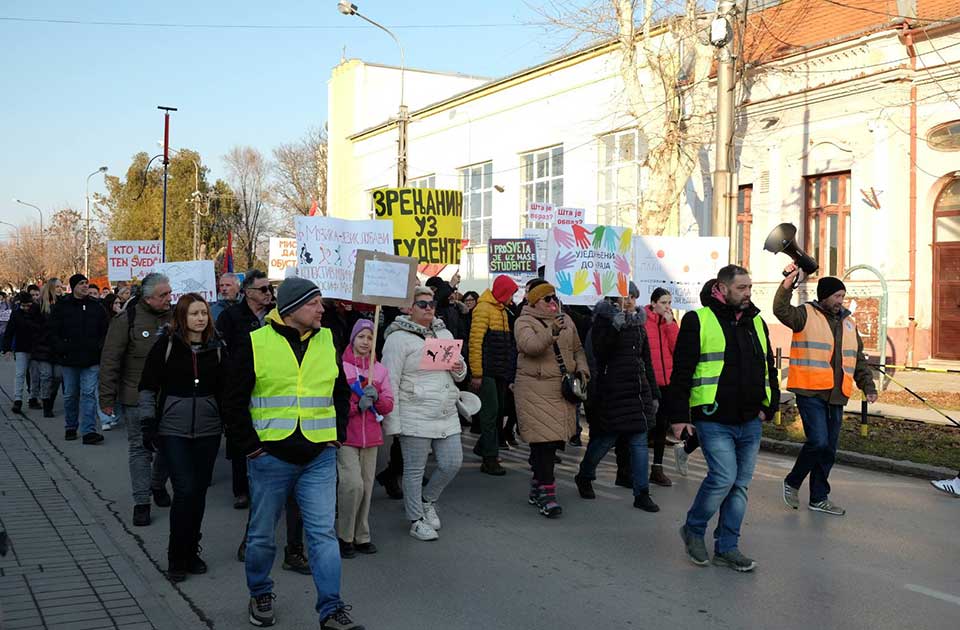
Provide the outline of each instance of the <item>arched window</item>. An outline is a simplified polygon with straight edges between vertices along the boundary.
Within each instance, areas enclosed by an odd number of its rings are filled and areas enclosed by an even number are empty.
[[[960,120],[943,123],[935,127],[927,134],[927,143],[933,149],[940,151],[960,151]]]
[[[935,241],[940,243],[945,242],[955,242],[960,241],[960,177],[954,179],[945,186],[938,196],[935,206]]]

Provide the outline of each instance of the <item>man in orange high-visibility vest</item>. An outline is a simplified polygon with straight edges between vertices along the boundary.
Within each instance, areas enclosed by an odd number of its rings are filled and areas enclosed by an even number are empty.
[[[799,490],[805,478],[810,475],[810,510],[837,516],[845,515],[845,510],[830,500],[829,474],[835,460],[843,416],[843,409],[853,391],[854,382],[866,395],[869,402],[877,401],[877,390],[862,350],[863,346],[852,313],[843,306],[847,288],[839,278],[828,276],[820,278],[817,285],[817,300],[795,307],[790,304],[794,285],[801,271],[791,263],[785,270],[785,278],[774,298],[773,311],[778,320],[793,331],[790,353],[787,388],[796,395],[806,440],[794,466],[783,482],[783,501],[792,509],[799,508]]]

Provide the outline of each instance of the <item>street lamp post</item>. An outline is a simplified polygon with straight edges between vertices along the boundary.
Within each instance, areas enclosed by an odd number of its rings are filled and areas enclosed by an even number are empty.
[[[202,200],[203,195],[199,192],[199,174],[200,166],[198,161],[192,157],[190,158],[195,168],[195,189],[191,196],[187,201],[194,205],[194,213],[193,260],[199,260],[199,224],[201,216],[206,216],[201,211]],[[173,147],[169,147],[169,150],[180,154],[182,151]],[[159,145],[163,146],[163,141],[158,141]]]
[[[84,247],[84,275],[89,277],[89,259],[90,237],[90,211],[89,188],[89,182],[92,177],[98,174],[107,172],[108,166],[101,166],[87,177],[85,191],[85,224]]]
[[[178,111],[176,107],[158,106],[157,109],[164,111],[164,138],[163,161],[164,170],[163,179],[162,236],[161,262],[165,262],[166,231],[167,215],[167,190],[169,155],[169,133],[170,111]]]
[[[387,28],[359,12],[357,5],[351,3],[347,0],[339,0],[338,5],[339,12],[345,15],[355,15],[389,35],[397,45],[400,51],[401,62],[400,71],[400,102],[398,116],[398,128],[399,136],[398,140],[397,173],[398,187],[404,187],[407,183],[407,128],[409,120],[408,110],[405,104],[404,94],[405,57],[403,48],[397,36]]]
[[[41,209],[36,205],[17,199],[13,199],[16,203],[30,207],[31,207],[37,210],[40,217],[40,251],[41,261],[44,261],[44,247],[45,235],[43,223],[43,214]]]

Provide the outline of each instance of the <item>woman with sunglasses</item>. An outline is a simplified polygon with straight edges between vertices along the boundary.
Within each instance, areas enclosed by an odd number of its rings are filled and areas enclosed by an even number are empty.
[[[422,541],[436,540],[441,526],[436,504],[443,490],[457,474],[462,463],[461,430],[457,406],[459,391],[456,384],[466,379],[467,369],[465,362],[459,355],[451,370],[426,370],[420,367],[426,350],[426,340],[432,338],[453,340],[453,336],[440,319],[435,316],[436,305],[432,289],[418,286],[408,315],[399,315],[384,333],[383,362],[388,371],[394,402],[393,411],[384,419],[383,428],[386,435],[400,435],[403,460],[403,495],[407,517],[411,521],[410,535]],[[438,465],[426,486],[422,485],[428,454],[432,448]]]
[[[576,407],[562,395],[563,371],[589,379],[586,356],[573,323],[562,314],[555,288],[544,280],[535,280],[528,285],[525,305],[515,327],[518,356],[514,393],[521,439],[530,445],[530,457],[533,474],[528,502],[537,507],[540,513],[548,518],[558,517],[563,512],[557,497],[554,469],[556,453],[576,431]]]

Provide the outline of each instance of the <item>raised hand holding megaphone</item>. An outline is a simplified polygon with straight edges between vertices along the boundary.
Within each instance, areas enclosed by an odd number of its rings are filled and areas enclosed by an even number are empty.
[[[808,275],[818,271],[818,263],[802,249],[796,241],[797,228],[792,224],[783,222],[772,230],[765,241],[764,250],[769,251],[775,254],[785,253],[794,260],[794,265],[789,265],[783,272],[783,276],[790,276],[797,267]],[[799,273],[792,281],[792,286],[796,287],[800,279]]]

